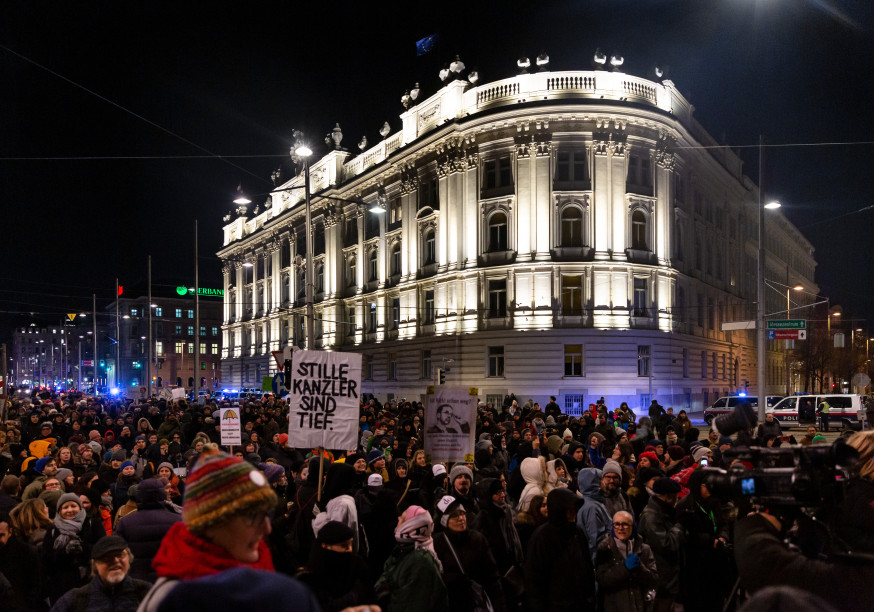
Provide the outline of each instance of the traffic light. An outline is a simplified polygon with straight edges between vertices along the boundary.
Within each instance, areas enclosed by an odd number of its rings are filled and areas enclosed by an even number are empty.
[[[444,369],[438,369],[438,384],[442,385],[445,383],[446,373]]]

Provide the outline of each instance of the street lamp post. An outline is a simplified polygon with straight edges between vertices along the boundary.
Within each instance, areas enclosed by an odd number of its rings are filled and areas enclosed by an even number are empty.
[[[791,384],[790,363],[789,354],[790,340],[785,340],[785,360],[784,367],[786,371],[786,391],[785,395],[789,397],[791,390]],[[790,312],[791,308],[790,301],[790,291],[803,291],[803,285],[797,285],[793,287],[787,287],[786,292],[786,319],[790,319]]]

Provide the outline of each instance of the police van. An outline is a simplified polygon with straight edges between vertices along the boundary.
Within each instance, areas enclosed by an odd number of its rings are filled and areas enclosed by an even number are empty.
[[[857,429],[859,425],[859,413],[862,409],[862,402],[859,394],[820,394],[818,395],[803,395],[786,397],[773,407],[769,407],[767,411],[774,414],[774,418],[784,427],[814,425],[818,422],[817,409],[824,399],[829,404],[829,425],[841,428],[850,428]]]
[[[728,396],[720,397],[710,406],[705,408],[703,418],[708,425],[712,425],[712,421],[719,416],[732,413],[737,405],[744,403],[748,405],[755,410],[758,404],[758,398],[754,396],[748,396],[744,394]],[[780,396],[766,396],[767,405],[769,408],[777,404],[784,397]]]

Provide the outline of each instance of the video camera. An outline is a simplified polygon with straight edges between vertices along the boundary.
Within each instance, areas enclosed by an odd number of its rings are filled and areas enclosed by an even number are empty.
[[[728,470],[717,468],[704,468],[707,473],[704,483],[712,493],[724,499],[746,500],[750,505],[767,508],[773,512],[785,515],[798,514],[805,511],[810,514],[819,510],[832,508],[843,499],[845,486],[850,476],[850,471],[858,460],[858,452],[841,438],[831,445],[799,446],[772,448],[753,445],[752,430],[757,421],[756,414],[748,403],[737,405],[733,413],[716,417],[712,426],[722,435],[728,436],[738,433],[738,446],[724,452],[724,456],[729,460],[740,459]]]

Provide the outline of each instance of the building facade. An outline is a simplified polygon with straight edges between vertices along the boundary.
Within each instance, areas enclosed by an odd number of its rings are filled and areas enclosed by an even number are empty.
[[[570,412],[604,395],[611,406],[623,401],[638,409],[654,398],[666,405],[696,410],[728,392],[757,387],[754,330],[722,331],[723,322],[755,319],[758,187],[742,172],[742,162],[728,147],[719,147],[693,117],[693,108],[670,81],[653,82],[616,71],[539,72],[477,86],[457,77],[432,96],[410,105],[401,116],[402,129],[355,156],[341,148],[336,128],[333,149],[309,166],[312,197],[316,349],[360,352],[364,358],[363,390],[381,397],[419,397],[444,369],[446,385],[477,388],[481,400],[493,401],[508,393],[542,402],[555,394]],[[269,351],[305,344],[305,245],[303,189],[278,192],[253,211],[241,208],[223,229],[224,293],[222,368],[228,384],[248,386],[276,370]],[[783,216],[769,212],[765,227],[767,278],[786,286],[801,283],[815,293],[813,248]],[[778,392],[785,377],[783,347],[773,342],[768,354],[768,394]],[[783,318],[784,291],[769,289],[767,312]],[[328,199],[324,196],[384,204],[385,214],[371,213],[365,205]],[[302,174],[276,189],[303,186]]]

